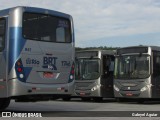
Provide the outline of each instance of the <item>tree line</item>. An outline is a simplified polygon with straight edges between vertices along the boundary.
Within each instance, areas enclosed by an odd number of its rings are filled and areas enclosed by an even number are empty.
[[[98,47],[88,47],[84,48],[78,47],[75,48],[76,51],[85,50],[93,49],[104,50],[115,50],[119,48],[120,47],[109,47],[105,46],[102,46]]]

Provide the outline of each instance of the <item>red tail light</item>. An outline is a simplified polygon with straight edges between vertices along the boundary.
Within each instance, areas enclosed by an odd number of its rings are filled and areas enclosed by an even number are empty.
[[[24,70],[20,67],[18,67],[17,70],[18,72],[22,72]]]
[[[74,79],[74,64],[73,62],[70,72],[69,79],[69,83],[73,81]]]
[[[72,70],[71,72],[72,76],[74,74],[74,70]]]
[[[21,81],[25,81],[24,71],[23,66],[21,59],[18,59],[15,65],[16,75],[17,73],[17,78]]]

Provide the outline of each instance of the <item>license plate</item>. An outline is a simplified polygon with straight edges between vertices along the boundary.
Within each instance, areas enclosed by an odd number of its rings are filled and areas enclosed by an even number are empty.
[[[82,93],[79,94],[82,96],[84,96],[86,94],[82,92]]]
[[[127,93],[126,96],[133,96],[133,94],[131,93]]]
[[[53,78],[54,76],[55,75],[51,72],[44,72],[43,75],[44,78]]]

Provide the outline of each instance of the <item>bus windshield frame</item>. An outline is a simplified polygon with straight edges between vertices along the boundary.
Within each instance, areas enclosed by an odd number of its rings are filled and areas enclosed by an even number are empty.
[[[151,73],[151,56],[147,54],[136,54],[134,55],[125,55],[117,56],[115,61],[115,65],[114,78],[117,79],[129,80],[130,79],[145,79],[149,77],[150,77]]]
[[[75,80],[94,80],[99,78],[101,74],[100,75],[101,71],[100,64],[100,59],[98,58],[90,58],[92,59],[88,58],[80,58],[76,60],[76,69],[75,76]],[[95,68],[97,69],[94,69]]]
[[[23,13],[22,22],[22,35],[24,39],[31,40],[46,42],[64,43],[71,43],[72,41],[72,35],[71,20],[68,18],[56,16],[50,14],[46,14],[31,12],[25,12]],[[46,21],[46,23],[43,22]]]

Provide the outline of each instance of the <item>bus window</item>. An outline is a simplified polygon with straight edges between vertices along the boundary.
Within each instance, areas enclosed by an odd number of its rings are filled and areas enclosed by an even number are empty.
[[[100,75],[100,60],[98,59],[78,59],[80,60],[76,61],[76,73],[75,75],[77,80],[83,79],[84,80],[89,80],[98,79]]]
[[[59,27],[58,29],[57,27],[56,34],[56,41],[59,42],[65,42],[65,29],[63,27]]]
[[[71,41],[71,27],[69,19],[44,14],[32,13],[25,12],[23,16],[23,36],[25,39],[36,40],[40,41],[53,42],[70,43]]]
[[[1,52],[4,48],[5,44],[5,19],[0,19],[0,50]]]

